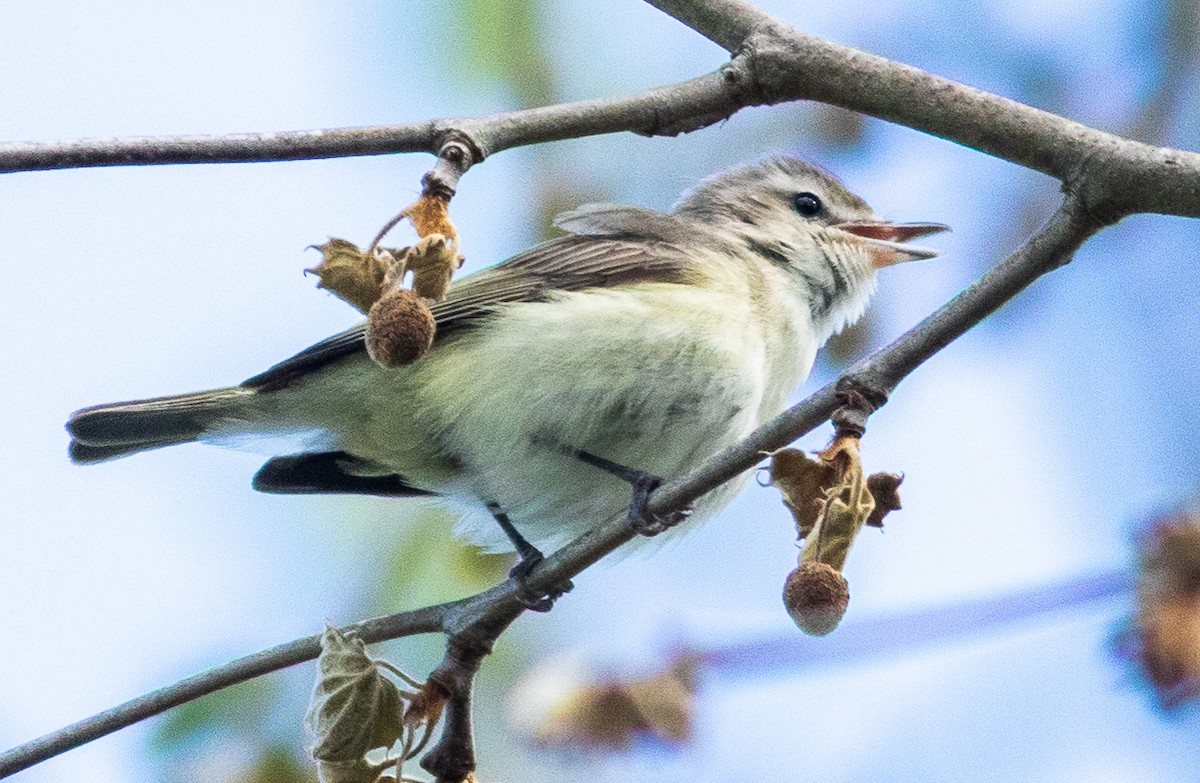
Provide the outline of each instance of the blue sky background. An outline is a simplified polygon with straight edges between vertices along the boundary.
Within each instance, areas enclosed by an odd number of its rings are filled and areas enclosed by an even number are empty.
[[[456,558],[448,524],[409,505],[362,499],[279,499],[250,491],[259,456],[190,445],[82,470],[67,463],[64,418],[83,405],[228,385],[355,321],[355,314],[300,273],[316,259],[305,247],[335,234],[364,242],[415,195],[430,157],[413,155],[352,160],[44,172],[0,176],[5,292],[0,298],[4,470],[0,472],[0,614],[9,633],[0,650],[0,746],[9,747],[203,668],[338,623],[467,593],[477,585],[436,564]],[[794,671],[710,673],[701,679],[695,743],[683,751],[572,759],[535,753],[509,732],[513,677],[554,660],[580,660],[593,669],[637,673],[659,666],[674,643],[714,644],[796,633],[778,600],[784,576],[795,565],[794,529],[774,490],[753,487],[718,520],[650,556],[635,555],[589,570],[551,615],[523,617],[503,640],[480,685],[481,780],[792,780],[1193,781],[1200,758],[1200,720],[1194,712],[1164,719],[1109,651],[1131,603],[1121,597],[982,632],[969,640]],[[861,620],[1003,593],[1128,565],[1131,534],[1145,517],[1189,498],[1196,488],[1199,361],[1196,221],[1138,216],[1104,232],[1058,271],[912,375],[873,422],[863,450],[869,469],[905,471],[904,509],[858,542],[847,570],[854,596],[848,620]],[[469,38],[451,3],[46,2],[7,9],[0,25],[0,136],[3,140],[300,129],[480,114],[517,106],[532,93],[520,74],[489,70],[481,50],[504,42]],[[792,152],[832,169],[887,218],[949,222],[942,259],[886,271],[859,353],[894,338],[1011,250],[1053,208],[1057,182],[913,131],[869,119],[850,140],[831,134],[841,116],[807,104],[747,111],[719,126],[676,140],[617,135],[504,152],[467,174],[453,207],[471,269],[504,259],[542,236],[547,204],[605,199],[665,208],[696,177],[769,152]],[[1165,5],[1124,1],[762,3],[801,28],[1119,132],[1129,131],[1167,72],[1182,76],[1160,136],[1174,146],[1197,148],[1195,63],[1163,58]],[[542,89],[562,100],[621,94],[715,69],[725,57],[717,47],[639,1],[568,0],[538,5]],[[22,783],[243,779],[257,737],[296,747],[311,666],[272,679],[263,715],[249,711],[240,731],[164,743],[161,722],[118,733],[21,774]],[[435,642],[389,644],[387,653],[418,674],[436,662]],[[428,552],[435,565],[394,573],[412,551]],[[824,429],[800,442],[807,449],[824,445]],[[835,376],[825,363],[806,388]]]

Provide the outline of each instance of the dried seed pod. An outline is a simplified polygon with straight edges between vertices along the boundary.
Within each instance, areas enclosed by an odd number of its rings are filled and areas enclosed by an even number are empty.
[[[848,583],[838,570],[822,562],[810,561],[801,564],[788,575],[783,592],[783,601],[792,619],[805,633],[815,636],[825,636],[837,627],[847,608],[849,599]]]
[[[410,290],[398,289],[385,295],[371,307],[368,316],[366,339],[367,352],[374,361],[384,367],[393,368],[409,364],[421,357],[431,347],[435,332],[436,323],[432,312],[421,296]]]

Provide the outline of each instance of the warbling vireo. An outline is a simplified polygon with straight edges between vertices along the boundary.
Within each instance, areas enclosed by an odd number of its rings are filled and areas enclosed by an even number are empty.
[[[364,325],[331,337],[237,386],[202,393],[93,407],[76,412],[69,420],[72,460],[93,463],[154,448],[200,440],[243,446],[261,438],[269,447],[288,435],[300,452],[270,459],[254,478],[254,488],[271,493],[355,493],[386,496],[429,496],[462,512],[459,530],[490,550],[507,549],[511,540],[492,520],[499,516],[540,546],[555,546],[628,509],[631,489],[621,478],[569,455],[572,449],[650,474],[672,477],[738,440],[783,409],[790,394],[808,375],[817,351],[829,337],[860,317],[875,287],[877,269],[902,261],[933,257],[935,251],[902,243],[946,228],[940,225],[887,223],[833,177],[796,159],[780,157],[711,176],[686,193],[669,214],[637,207],[589,204],[556,219],[567,234],[453,283],[446,300],[432,306],[438,334],[430,352],[410,366],[387,370],[370,361],[364,349]],[[726,484],[697,503],[697,517],[710,516],[732,499],[745,481]]]

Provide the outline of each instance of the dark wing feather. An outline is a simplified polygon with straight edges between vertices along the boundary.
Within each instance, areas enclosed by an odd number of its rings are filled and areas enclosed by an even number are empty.
[[[441,338],[476,324],[498,306],[506,303],[542,301],[552,292],[614,287],[641,281],[684,282],[692,269],[687,256],[677,245],[656,240],[591,236],[568,236],[543,243],[494,267],[475,273],[452,285],[446,300],[431,306],[437,325],[437,337]],[[314,371],[364,350],[365,323],[318,343],[294,356],[243,382],[242,386],[259,391],[269,391],[287,387]]]
[[[321,453],[304,453],[272,458],[258,471],[253,480],[253,489],[270,494],[359,494],[386,497],[402,497],[425,496],[434,494],[411,486],[401,477],[393,474],[383,475],[359,475],[356,470],[363,462],[347,452],[325,452]]]

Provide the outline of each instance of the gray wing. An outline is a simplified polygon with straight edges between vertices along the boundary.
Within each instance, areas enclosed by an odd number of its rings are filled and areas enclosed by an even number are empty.
[[[543,301],[554,291],[577,291],[593,288],[609,288],[641,281],[684,282],[693,269],[686,254],[676,242],[669,241],[658,231],[648,231],[640,237],[628,229],[601,235],[599,231],[585,235],[569,236],[545,242],[496,266],[471,275],[452,285],[446,300],[431,306],[437,325],[437,340],[478,324],[480,320],[505,303]],[[240,384],[245,388],[266,392],[283,388],[330,364],[364,351],[365,323],[316,344]],[[667,215],[657,215],[665,223],[674,220]]]

